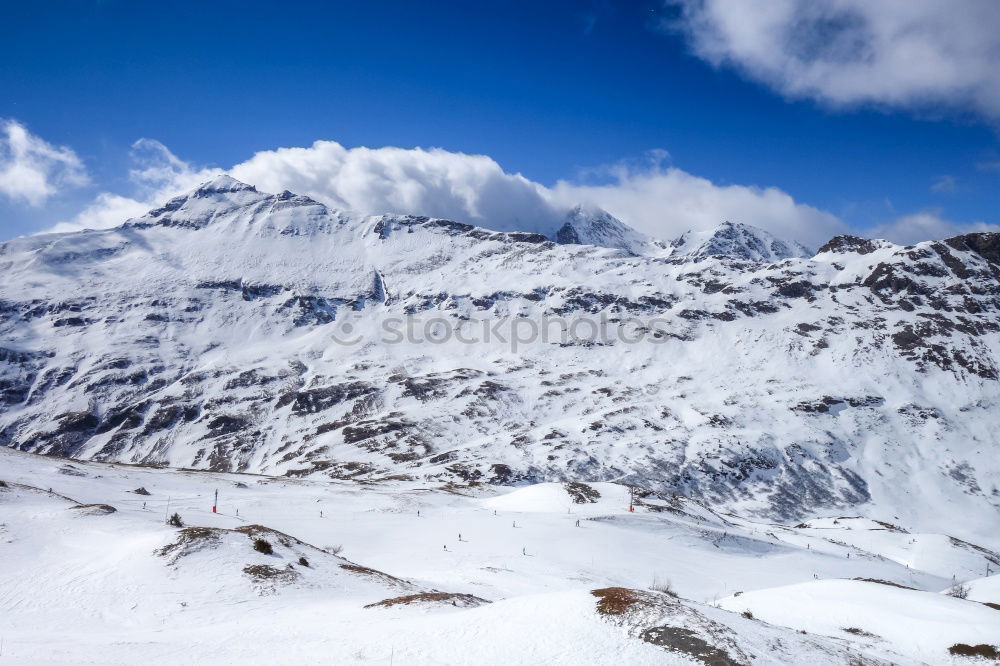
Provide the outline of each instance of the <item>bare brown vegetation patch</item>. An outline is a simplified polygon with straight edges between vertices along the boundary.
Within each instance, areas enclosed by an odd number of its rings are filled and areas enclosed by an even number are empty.
[[[341,568],[356,574],[365,576],[379,581],[384,583],[406,587],[410,587],[410,584],[406,581],[381,571],[351,563],[340,564]]]
[[[73,510],[77,510],[86,515],[109,515],[117,512],[117,509],[112,506],[105,504],[80,504],[69,508]]]
[[[226,530],[216,528],[198,527],[188,527],[179,531],[175,540],[171,543],[156,551],[157,555],[170,558],[170,563],[174,564],[179,558],[204,549],[217,546],[221,541],[222,535]]]
[[[640,598],[636,595],[635,591],[627,588],[617,587],[610,587],[590,591],[592,595],[599,598],[597,605],[597,611],[602,614],[607,615],[623,615],[636,604],[641,602]]]
[[[995,646],[984,644],[972,645],[957,643],[948,648],[949,653],[956,656],[974,657],[996,661],[1000,661],[1000,650]]]
[[[301,576],[298,572],[290,568],[278,568],[268,565],[261,565],[257,564],[244,567],[243,572],[249,576],[257,582],[282,583],[287,584],[295,581]]]
[[[387,599],[364,606],[365,608],[390,607],[401,605],[422,604],[432,603],[437,604],[448,604],[461,607],[473,607],[485,604],[490,602],[474,595],[459,593],[428,592],[401,596]]]
[[[879,584],[909,590],[917,590],[915,588],[882,579],[857,577],[852,580],[854,580]]]

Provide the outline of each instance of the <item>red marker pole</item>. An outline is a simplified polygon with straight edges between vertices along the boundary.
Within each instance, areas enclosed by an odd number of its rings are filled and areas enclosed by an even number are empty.
[[[212,508],[212,513],[217,513],[218,489],[215,490],[214,500]]]

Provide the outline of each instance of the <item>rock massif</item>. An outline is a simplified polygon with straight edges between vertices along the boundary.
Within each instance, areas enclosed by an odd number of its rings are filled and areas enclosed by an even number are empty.
[[[603,212],[576,209],[553,238],[531,233],[501,233],[445,220],[408,216],[353,217],[292,193],[269,194],[222,176],[115,229],[15,239],[0,246],[0,444],[34,452],[98,460],[317,477],[374,479],[400,476],[505,483],[550,480],[625,480],[783,519],[855,504],[927,521],[961,511],[988,525],[1000,504],[997,427],[1000,423],[1000,234],[972,234],[909,246],[845,236],[833,239],[814,254],[748,226],[726,223],[712,232],[689,233],[670,244],[647,239]]]

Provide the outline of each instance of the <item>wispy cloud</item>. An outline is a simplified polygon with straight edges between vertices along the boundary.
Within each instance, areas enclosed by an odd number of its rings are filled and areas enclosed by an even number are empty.
[[[909,109],[950,107],[1000,120],[1000,13],[995,2],[987,0],[876,0],[665,0],[667,6],[680,11],[662,26],[686,34],[695,53],[715,65],[731,65],[753,78],[791,97],[810,98],[836,106],[867,104]]]
[[[956,191],[957,187],[957,180],[954,176],[948,175],[943,175],[937,178],[936,178],[930,187],[931,191],[938,193],[952,193]]]
[[[982,232],[1000,232],[1000,225],[978,221],[965,223],[949,220],[942,216],[940,211],[929,210],[903,216],[877,226],[869,230],[869,235],[873,237],[884,238],[897,243],[910,244],[930,239],[942,239],[965,233]]]
[[[0,193],[11,200],[36,206],[41,204],[58,192],[59,188],[83,186],[88,182],[86,170],[82,162],[73,150],[67,147],[55,146],[28,131],[24,125],[14,119],[0,120]]]
[[[99,229],[117,226],[130,218],[139,216],[169,199],[191,189],[222,171],[218,169],[200,168],[180,159],[161,143],[150,139],[140,139],[133,144],[130,153],[132,167],[129,171],[129,181],[134,189],[130,196],[109,192],[101,192],[95,199],[72,218],[58,223],[46,231],[53,232],[69,232],[87,229]]]

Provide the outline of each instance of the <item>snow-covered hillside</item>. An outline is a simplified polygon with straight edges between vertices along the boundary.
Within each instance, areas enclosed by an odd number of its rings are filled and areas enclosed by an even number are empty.
[[[26,451],[96,460],[271,474],[299,479],[404,479],[508,484],[564,480],[625,481],[706,501],[717,509],[795,521],[824,513],[865,516],[980,543],[994,533],[1000,512],[1000,459],[997,455],[1000,340],[1000,236],[979,233],[905,247],[851,237],[835,238],[814,255],[743,225],[725,225],[707,234],[685,236],[659,255],[620,242],[642,240],[621,224],[572,222],[578,236],[563,244],[536,234],[495,232],[444,220],[405,216],[352,217],[294,193],[266,194],[225,176],[115,229],[23,238],[0,244],[0,444]]]
[[[948,652],[951,647],[1000,644],[1000,612],[969,595],[967,600],[941,594],[958,580],[986,595],[993,579],[981,579],[984,558],[1000,559],[991,549],[933,534],[906,534],[907,525],[885,525],[857,518],[823,518],[797,528],[736,518],[689,499],[606,483],[542,484],[517,488],[402,480],[338,481],[192,471],[73,461],[0,449],[0,659],[20,664],[248,663],[425,664],[973,664]],[[165,524],[177,512],[185,527]]]

